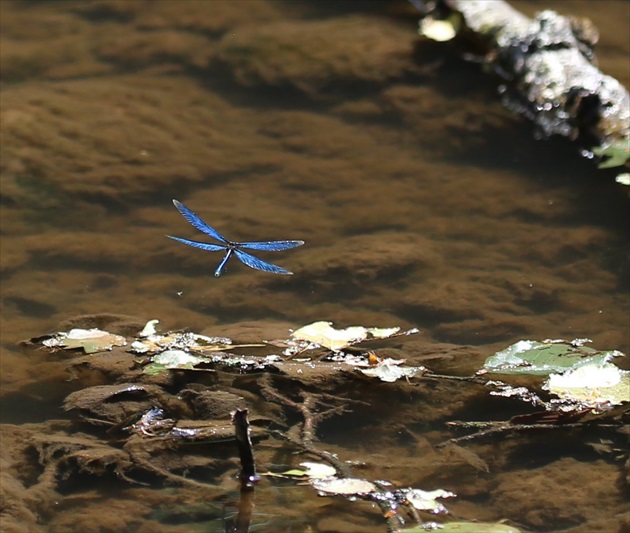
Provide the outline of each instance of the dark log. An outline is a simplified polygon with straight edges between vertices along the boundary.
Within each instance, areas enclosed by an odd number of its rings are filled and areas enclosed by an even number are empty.
[[[501,89],[506,106],[524,115],[534,123],[541,136],[561,135],[578,143],[584,156],[591,157],[595,154],[606,160],[601,166],[620,166],[628,163],[630,136],[630,98],[628,92],[619,81],[601,72],[595,65],[594,46],[598,38],[597,30],[588,20],[562,16],[551,10],[541,11],[532,19],[520,13],[502,0],[444,0],[425,4],[425,15],[421,25],[421,34],[435,20],[455,20],[460,16],[461,27],[454,26],[458,36],[472,33],[485,55],[484,62],[504,78],[505,82]],[[409,0],[418,6],[419,0]]]

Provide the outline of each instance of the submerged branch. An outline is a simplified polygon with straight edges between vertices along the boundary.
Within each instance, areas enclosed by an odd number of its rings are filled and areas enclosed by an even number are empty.
[[[282,405],[289,407],[302,415],[303,419],[299,440],[293,436],[291,432],[283,433],[276,433],[284,439],[300,447],[309,454],[319,457],[327,462],[337,470],[343,477],[351,477],[351,473],[347,465],[338,459],[334,453],[320,450],[314,445],[315,433],[318,423],[329,416],[347,411],[346,406],[336,406],[322,412],[314,411],[319,395],[301,391],[303,402],[297,402],[278,392],[272,384],[270,376],[266,374],[261,378],[260,383],[263,394],[268,398]]]
[[[459,422],[456,421],[446,424],[450,426],[467,427],[484,427],[488,429],[482,429],[474,433],[460,437],[452,438],[435,445],[436,448],[441,448],[451,444],[457,444],[508,432],[520,432],[543,429],[545,430],[556,429],[569,429],[584,428],[584,422],[573,423],[557,424],[539,423],[541,424],[515,424],[508,421],[486,422]],[[598,424],[598,428],[617,428],[620,426],[613,424]]]

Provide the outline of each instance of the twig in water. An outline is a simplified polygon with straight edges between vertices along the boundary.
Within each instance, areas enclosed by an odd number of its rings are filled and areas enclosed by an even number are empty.
[[[241,470],[240,477],[242,490],[253,490],[253,484],[259,480],[259,476],[256,473],[255,462],[253,453],[253,449],[250,437],[249,422],[247,417],[248,413],[248,409],[237,409],[233,414],[232,419],[235,429],[235,434],[241,465]]]

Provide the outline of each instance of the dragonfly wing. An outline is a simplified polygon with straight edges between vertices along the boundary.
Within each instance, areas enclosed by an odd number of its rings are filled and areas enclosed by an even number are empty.
[[[285,241],[271,241],[251,242],[237,243],[237,247],[241,248],[258,250],[275,251],[279,251],[293,248],[304,244],[304,241],[298,240],[287,240]]]
[[[281,267],[264,261],[250,254],[234,248],[234,252],[240,261],[251,268],[272,273],[290,275],[293,273]]]
[[[175,206],[188,222],[200,231],[207,234],[216,239],[223,242],[228,243],[229,241],[213,228],[206,223],[197,215],[183,204],[173,198],[173,203]]]
[[[166,235],[168,237],[172,239],[188,245],[193,247],[202,249],[208,251],[219,251],[227,249],[225,245],[213,244],[202,242]]]

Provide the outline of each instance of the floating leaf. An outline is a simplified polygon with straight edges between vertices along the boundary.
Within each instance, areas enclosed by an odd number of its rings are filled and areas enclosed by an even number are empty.
[[[400,327],[394,327],[390,328],[367,328],[368,333],[375,338],[388,338],[394,335],[400,331]]]
[[[279,473],[268,472],[260,475],[265,475],[271,477],[282,477],[280,478],[288,477],[292,477],[303,478],[307,476],[306,470],[295,469],[292,469]]]
[[[460,17],[456,14],[454,14],[447,19],[443,20],[432,18],[430,15],[420,20],[418,33],[432,40],[439,42],[443,42],[451,40],[455,37],[460,26]]]
[[[279,474],[273,473],[268,473],[265,475],[276,477],[292,477],[316,479],[330,478],[336,474],[336,470],[331,466],[326,464],[310,462],[303,462],[299,464],[305,469],[294,469],[288,470]]]
[[[563,399],[579,402],[580,407],[598,407],[604,404],[619,405],[624,402],[630,402],[630,371],[625,371],[610,363],[600,365],[593,364],[582,366],[562,374],[551,374],[543,387]]]
[[[347,496],[367,494],[376,491],[377,489],[376,485],[364,479],[348,478],[341,479],[335,478],[327,478],[325,479],[314,479],[311,483],[313,487],[321,493],[341,495]]]
[[[148,337],[156,334],[156,326],[159,322],[159,320],[155,319],[148,321],[141,332],[139,334],[140,337]]]
[[[598,164],[598,168],[602,169],[615,167],[624,165],[630,158],[630,151],[627,140],[611,144],[605,147],[596,147],[591,150],[594,154],[600,156],[603,160]]]
[[[622,355],[621,352],[615,351],[600,352],[582,345],[586,340],[579,339],[570,343],[563,341],[547,341],[541,342],[526,340],[520,341],[488,358],[485,362],[483,368],[479,373],[491,372],[495,373],[510,374],[548,375],[554,372],[561,373],[580,366],[593,364],[600,365],[605,363],[615,357]]]
[[[375,366],[368,368],[358,368],[365,375],[372,377],[376,377],[385,382],[394,382],[403,377],[408,378],[413,376],[426,370],[424,367],[410,367],[400,366],[405,360],[397,360],[388,358],[379,363]]]
[[[76,349],[82,348],[88,354],[100,351],[111,350],[113,346],[123,346],[127,343],[124,337],[94,328],[88,330],[84,329],[73,329],[68,332],[59,332],[54,336],[43,341],[44,345],[51,348]]]
[[[399,327],[387,328],[367,328],[360,326],[353,326],[343,329],[336,329],[332,327],[332,322],[320,321],[303,326],[292,333],[291,340],[285,342],[284,345],[297,349],[297,352],[311,348],[306,344],[300,345],[300,340],[304,343],[310,343],[316,347],[323,347],[336,352],[365,340],[374,339],[385,339],[393,336],[413,334],[419,332],[415,328],[401,333]],[[299,346],[294,346],[297,340]]]
[[[358,326],[349,327],[344,329],[334,329],[331,322],[320,321],[305,326],[293,332],[292,336],[294,339],[307,341],[330,349],[334,351],[339,351],[366,338],[368,333],[366,328]]]
[[[616,182],[621,184],[623,185],[630,186],[630,173],[622,173],[618,175],[617,175],[615,179]]]
[[[211,363],[213,359],[206,357],[193,355],[183,350],[167,350],[152,357],[152,362],[144,367],[143,372],[149,374],[157,374],[168,369],[193,370],[203,370],[195,367],[203,363]],[[209,369],[202,369],[207,371]]]
[[[223,337],[210,337],[203,335],[190,332],[172,332],[163,335],[151,334],[133,342],[131,346],[132,350],[136,353],[156,353],[171,349],[187,350],[201,353],[222,351],[246,347],[262,347],[266,344],[250,344],[234,345],[231,339]],[[150,321],[145,328],[149,325]]]
[[[447,498],[456,496],[454,493],[446,491],[442,489],[438,489],[431,491],[425,491],[418,489],[409,489],[402,491],[407,501],[415,508],[419,510],[428,511],[435,514],[446,513],[447,509],[440,503],[435,500],[438,498]]]
[[[321,463],[309,462],[303,462],[299,464],[305,468],[306,468],[306,475],[310,478],[315,479],[319,478],[319,479],[331,477],[336,474],[336,469],[329,465]]]
[[[151,349],[150,345],[146,343],[139,341],[136,340],[131,343],[131,351],[132,351],[139,354],[148,353]]]

